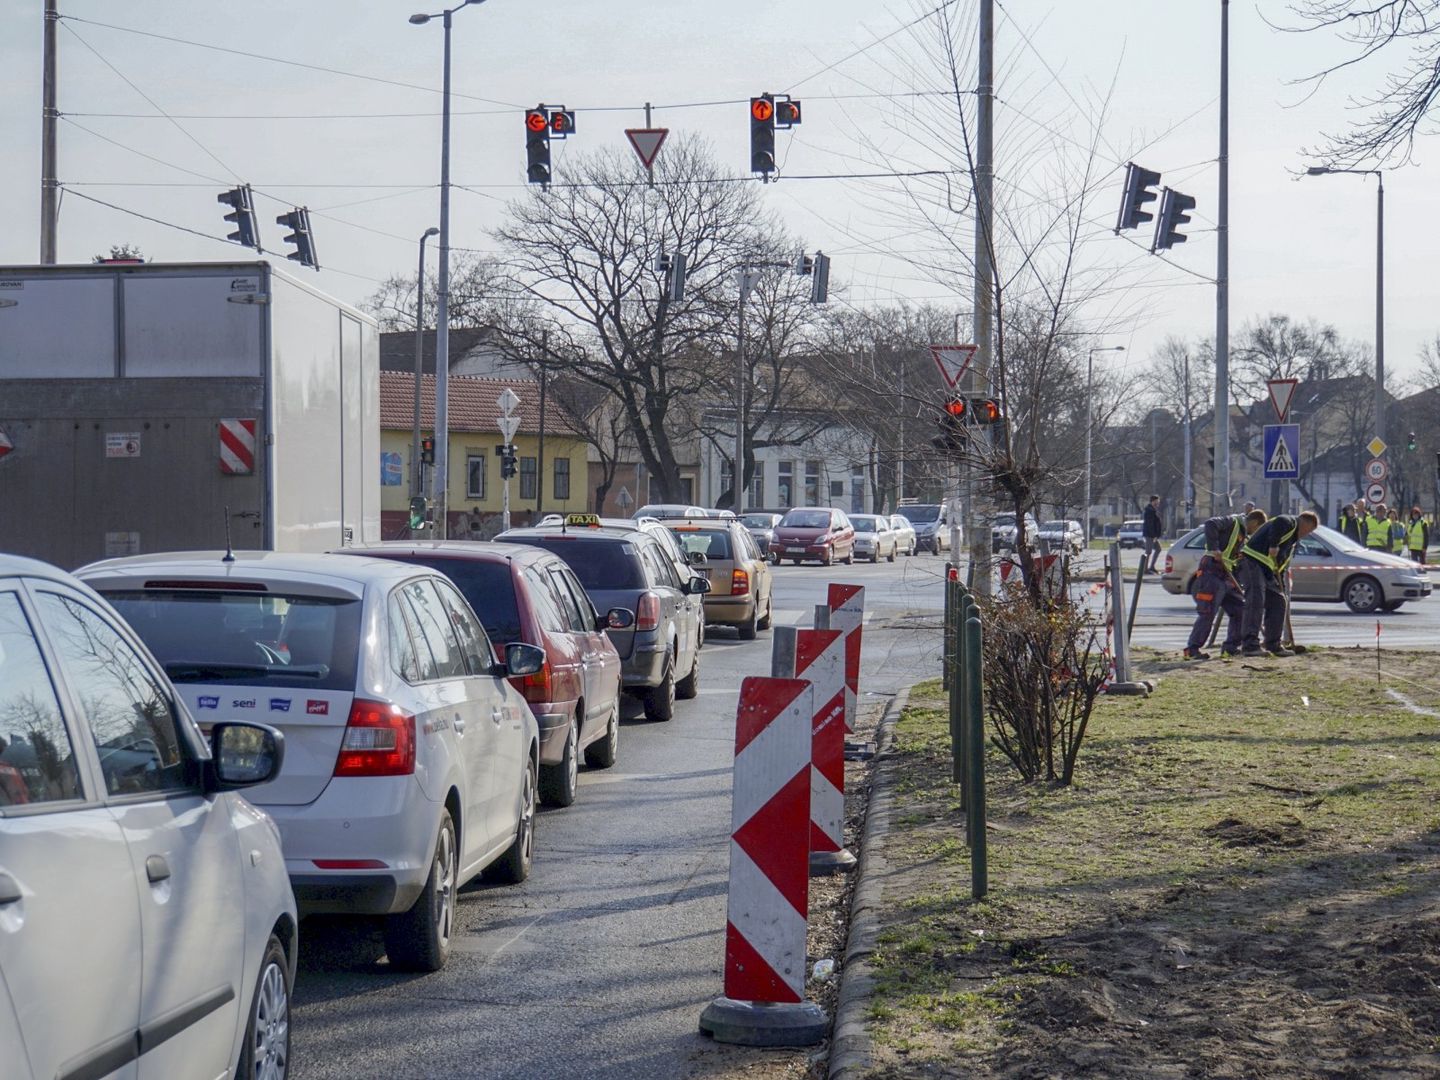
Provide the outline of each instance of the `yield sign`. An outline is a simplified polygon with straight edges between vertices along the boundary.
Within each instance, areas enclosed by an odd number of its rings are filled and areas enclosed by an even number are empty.
[[[508,443],[512,441],[518,429],[520,417],[516,415],[501,416],[498,420],[498,428],[504,440]]]
[[[961,345],[934,345],[930,346],[933,357],[946,384],[953,389],[968,369],[979,346],[971,344]]]
[[[651,168],[668,133],[668,128],[648,128],[646,129],[625,129],[625,134],[643,165],[647,170]]]
[[[2,458],[10,452],[13,448],[13,443],[5,431],[0,428],[0,458]]]
[[[1267,384],[1272,405],[1279,423],[1284,424],[1286,420],[1299,380],[1295,378],[1280,378],[1267,380]]]

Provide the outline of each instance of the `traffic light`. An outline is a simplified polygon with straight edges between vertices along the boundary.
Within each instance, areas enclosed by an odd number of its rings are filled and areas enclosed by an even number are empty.
[[[421,531],[426,527],[429,519],[428,508],[428,500],[423,496],[415,496],[410,499],[409,522],[409,529],[413,532]]]
[[[501,460],[501,469],[500,474],[502,479],[511,479],[517,474],[517,458],[515,445],[506,443],[496,447],[496,454]]]
[[[788,99],[782,99],[774,103],[775,110],[774,125],[777,129],[787,129],[802,122],[801,104],[798,100]]]
[[[421,441],[421,463],[427,465],[433,465],[435,461],[435,438],[426,436]]]
[[[549,137],[564,139],[575,132],[575,113],[562,106],[557,108],[548,110],[548,119]]]
[[[1189,211],[1195,208],[1196,204],[1195,198],[1180,193],[1168,187],[1164,189],[1152,247],[1152,254],[1158,249],[1167,250],[1177,244],[1184,243],[1188,238],[1179,231],[1180,227],[1190,222]]]
[[[971,400],[969,412],[970,412],[970,422],[981,425],[986,425],[998,423],[1004,420],[999,399],[978,397]]]
[[[294,244],[297,250],[287,254],[287,259],[293,260],[313,269],[319,269],[308,216],[308,208],[296,208],[289,212],[276,217],[276,223],[290,230],[289,234],[283,237],[284,242]]]
[[[259,242],[250,185],[247,184],[230,190],[217,196],[217,201],[232,207],[232,212],[224,215],[224,220],[235,224],[235,231],[229,233],[227,238],[244,246],[253,248],[258,252],[264,252]]]
[[[678,302],[684,299],[684,288],[686,280],[686,256],[679,252],[672,254],[662,252],[656,256],[655,269],[664,277],[664,297],[671,302]]]
[[[965,450],[968,445],[966,422],[968,410],[968,402],[965,397],[957,395],[951,397],[944,403],[942,413],[936,420],[941,433],[931,441],[933,446],[944,451],[959,452]]]
[[[775,126],[776,110],[773,95],[767,94],[750,99],[751,172],[767,175],[775,170]]]
[[[1152,188],[1160,182],[1161,174],[1143,168],[1132,162],[1127,164],[1125,184],[1120,212],[1115,231],[1117,235],[1121,230],[1136,228],[1141,223],[1152,220],[1153,214],[1144,209],[1145,204],[1152,201],[1157,197]]]
[[[825,303],[828,298],[828,283],[830,264],[830,258],[818,250],[813,257],[802,253],[798,255],[794,269],[797,276],[812,276],[810,303],[815,304]]]
[[[550,132],[550,123],[546,108],[542,105],[525,113],[527,164],[527,182],[534,184],[549,184],[551,176],[551,160],[549,140]]]
[[[1406,448],[1407,452],[1414,452],[1417,448],[1417,444],[1416,437],[1414,432],[1409,432]]]

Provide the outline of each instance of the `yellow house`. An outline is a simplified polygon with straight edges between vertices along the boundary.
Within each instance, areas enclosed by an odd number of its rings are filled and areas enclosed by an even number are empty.
[[[497,448],[504,442],[498,426],[502,413],[498,400],[508,388],[520,399],[514,411],[520,422],[513,441],[518,459],[518,474],[509,481],[512,526],[526,525],[544,513],[585,511],[589,503],[587,446],[553,402],[546,413],[543,452],[540,437],[540,385],[532,380],[450,376],[448,398],[449,426],[448,533],[451,538],[488,538],[500,530],[504,484]],[[382,534],[386,539],[406,538],[413,481],[413,424],[414,374],[383,370],[380,375]],[[421,432],[424,437],[433,433],[435,376],[426,374],[422,382]],[[426,494],[432,494],[433,468],[423,467]]]

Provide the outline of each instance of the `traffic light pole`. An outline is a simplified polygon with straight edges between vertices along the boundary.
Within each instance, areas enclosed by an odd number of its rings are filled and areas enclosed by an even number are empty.
[[[978,388],[979,373],[983,372],[987,380],[993,379],[992,321],[993,273],[992,263],[993,99],[994,33],[993,0],[980,0],[978,25],[977,124],[974,180],[976,209],[975,248],[975,339],[977,354],[970,375],[972,388]],[[964,509],[973,591],[983,597],[991,593],[990,571],[991,537],[975,507],[974,493],[976,486],[968,481],[963,486],[968,495]],[[966,466],[967,477],[974,466]]]
[[[439,230],[433,227],[426,230],[420,237],[417,280],[415,350],[415,374],[413,402],[412,484],[410,497],[424,496],[423,469],[421,450],[421,426],[423,371],[423,328],[425,260],[424,256],[426,241],[431,235],[437,235]]]
[[[735,379],[736,401],[736,422],[734,460],[732,470],[733,511],[738,515],[744,511],[744,493],[743,474],[744,470],[748,377],[745,356],[745,312],[749,293],[759,274],[748,263],[740,268]]]
[[[43,56],[42,91],[42,164],[40,264],[51,265],[56,263],[58,212],[57,150],[56,65],[56,29],[58,21],[57,0],[45,0],[42,52]]]
[[[1228,275],[1228,192],[1229,58],[1229,0],[1221,0],[1220,92],[1217,221],[1216,325],[1215,346],[1215,449],[1212,482],[1211,511],[1214,516],[1231,511],[1230,487],[1229,406]]]

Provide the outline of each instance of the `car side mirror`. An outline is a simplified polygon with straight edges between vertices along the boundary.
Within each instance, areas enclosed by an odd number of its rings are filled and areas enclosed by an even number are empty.
[[[706,578],[698,575],[693,577],[683,590],[688,595],[699,595],[708,594],[712,588],[711,582]]]
[[[241,722],[218,722],[211,729],[210,789],[216,791],[241,789],[269,782],[279,774],[284,758],[284,735],[270,726]]]
[[[706,553],[699,551],[691,551],[687,553],[687,560],[690,565],[697,566],[704,564],[707,560]]]
[[[530,675],[538,672],[544,667],[547,657],[544,649],[527,643],[513,642],[506,645],[505,654],[504,674],[513,677]]]
[[[606,615],[599,618],[597,630],[625,630],[633,628],[635,624],[635,615],[632,610],[621,607],[617,607],[609,610]]]

